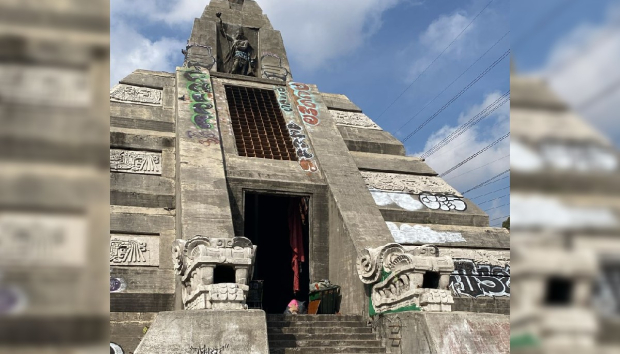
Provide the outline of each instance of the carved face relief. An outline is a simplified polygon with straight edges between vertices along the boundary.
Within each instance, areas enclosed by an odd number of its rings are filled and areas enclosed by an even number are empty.
[[[400,244],[387,244],[389,245],[373,249],[365,249],[359,257],[357,266],[360,279],[366,284],[371,284],[371,298],[374,311],[378,313],[397,309],[413,305],[422,310],[441,311],[451,311],[451,305],[453,301],[448,285],[450,275],[454,269],[454,263],[451,257],[438,257],[438,249],[434,246],[419,246],[407,251]],[[423,288],[424,278],[426,272],[440,273],[439,289],[433,289]]]

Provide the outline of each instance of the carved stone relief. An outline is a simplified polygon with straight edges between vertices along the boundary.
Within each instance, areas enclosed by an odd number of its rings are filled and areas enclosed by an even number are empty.
[[[357,263],[358,274],[363,283],[371,285],[371,299],[374,312],[379,313],[413,306],[420,310],[429,311],[449,312],[454,302],[449,287],[450,275],[454,270],[454,263],[451,257],[447,256],[443,257],[438,256],[439,250],[434,246],[423,245],[406,250],[403,246],[396,244],[389,244],[382,247],[371,249],[366,249],[358,256]],[[437,288],[423,288],[424,278],[427,272],[438,273],[439,278]]]
[[[110,266],[159,266],[159,237],[153,236],[138,236],[112,235],[110,242]]]
[[[186,310],[208,309],[219,310],[238,310],[247,308],[246,303],[247,294],[249,290],[249,282],[255,258],[256,248],[248,239],[243,237],[227,238],[211,238],[203,236],[197,236],[189,240],[177,240],[173,243],[172,250],[174,266],[177,273],[181,276],[183,304]],[[234,281],[223,283],[215,283],[215,274],[218,267],[228,267],[234,272]]]
[[[123,84],[115,85],[110,92],[110,101],[138,103],[153,105],[162,105],[162,96],[163,92],[162,90]]]
[[[439,177],[401,174],[377,172],[363,171],[361,172],[366,184],[370,190],[377,190],[391,192],[400,192],[412,194],[434,193],[449,194],[459,197],[463,197],[460,193],[449,185]]]
[[[366,115],[362,113],[357,112],[353,112],[334,110],[330,110],[330,112],[337,125],[353,126],[353,127],[373,129],[382,130],[379,126]]]
[[[161,153],[141,151],[137,151],[114,149],[110,149],[110,170],[114,172],[122,172],[140,174],[144,174],[161,175],[162,166],[161,157]]]
[[[12,267],[19,266],[30,267],[34,266],[57,267],[83,267],[87,261],[87,221],[83,216],[61,215],[54,215],[20,212],[2,212],[0,216],[0,267]]]

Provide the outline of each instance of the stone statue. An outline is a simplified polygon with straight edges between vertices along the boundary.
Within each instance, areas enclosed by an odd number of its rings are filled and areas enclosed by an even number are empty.
[[[243,27],[239,28],[234,37],[228,34],[224,29],[221,17],[221,13],[216,14],[220,21],[220,30],[222,34],[227,40],[229,45],[229,49],[224,62],[224,68],[225,72],[232,74],[248,76],[254,76],[254,67],[256,64],[256,57],[254,50],[244,32]]]

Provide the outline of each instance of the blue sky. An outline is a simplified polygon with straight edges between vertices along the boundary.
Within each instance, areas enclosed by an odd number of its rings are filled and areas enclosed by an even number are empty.
[[[617,123],[617,113],[620,109],[620,90],[614,91],[584,108],[583,103],[600,94],[604,89],[620,79],[618,64],[620,60],[620,3],[616,0],[592,0],[588,1],[568,0],[551,0],[547,1],[522,0],[513,2],[511,13],[511,26],[514,40],[518,38],[527,37],[523,44],[512,48],[519,74],[542,76],[559,96],[573,107],[582,117],[607,136],[616,147],[620,147],[620,127]],[[544,17],[544,25],[531,36],[531,28]],[[562,10],[550,16],[546,15],[558,7]]]
[[[435,113],[510,48],[509,35],[489,50],[510,28],[510,0],[457,0],[442,1],[426,0],[303,0],[257,0],[275,27],[282,32],[295,81],[317,84],[321,91],[345,94],[385,130],[402,140]],[[183,63],[181,51],[191,31],[193,19],[200,16],[207,0],[112,0],[111,41],[112,59],[111,82],[115,83],[136,68],[170,71]],[[405,143],[408,154],[419,155],[434,145],[509,90],[509,61],[507,57],[496,66]],[[509,105],[505,104],[487,118],[426,160],[438,172],[443,172],[507,133],[509,129]],[[509,168],[509,145],[508,138],[445,177],[448,182],[460,191],[464,191]],[[483,204],[482,209],[488,209],[492,219],[509,214],[508,197]],[[471,198],[509,186],[509,178],[467,194]],[[456,41],[418,78],[420,74],[457,36],[486,5],[490,4]],[[506,195],[509,191],[503,190],[475,200],[481,202]],[[389,109],[384,111],[410,84],[412,86]],[[479,58],[478,62],[446,89],[460,75]]]

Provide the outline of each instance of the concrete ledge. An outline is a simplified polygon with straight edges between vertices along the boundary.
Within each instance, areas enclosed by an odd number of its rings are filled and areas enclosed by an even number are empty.
[[[510,315],[510,297],[498,297],[494,298],[486,297],[471,298],[467,297],[460,297],[454,296],[454,304],[452,307],[453,311],[457,311],[481,313],[490,313],[506,315]]]
[[[451,211],[433,210],[425,208],[420,210],[409,211],[393,205],[383,206],[378,206],[385,220],[388,221],[402,223],[429,224],[454,225],[482,227],[489,227],[489,216],[472,202],[467,199],[463,199],[467,204],[468,208],[464,211]]]
[[[164,132],[175,132],[174,123],[170,122],[166,122],[154,120],[149,120],[128,118],[115,116],[110,116],[110,126],[113,127],[148,130]]]
[[[170,311],[174,309],[174,294],[152,293],[112,293],[110,296],[110,312],[151,312]]]
[[[345,126],[337,126],[338,129],[347,146],[350,151],[366,152],[370,153],[396,155],[405,156],[405,148],[403,144],[386,131],[371,129],[357,128]]]
[[[402,312],[402,313],[383,315],[379,317],[378,327],[382,338],[386,341],[389,352],[406,354],[413,353],[436,354],[468,354],[472,353],[481,354],[510,354],[510,317],[498,314],[458,312],[433,313],[429,312]]]
[[[265,313],[259,310],[225,311],[196,310],[194,311],[185,311],[163,312],[159,313],[152,325],[136,349],[134,354],[182,354],[196,352],[223,348],[220,352],[228,354],[269,354],[266,318]]]
[[[162,89],[166,86],[175,86],[175,75],[172,73],[154,71],[142,70],[135,70],[134,72],[122,79],[119,83],[124,84],[158,89]]]
[[[483,249],[491,249],[510,250],[510,235],[508,230],[502,228],[486,227],[479,227],[452,225],[421,225],[427,227],[436,232],[443,232],[458,233],[467,241],[463,242],[449,242],[436,244],[441,247],[470,248]],[[421,242],[417,243],[411,243],[411,245],[419,245],[428,244],[428,242]],[[394,222],[395,225],[400,228],[404,223]],[[408,225],[415,226],[415,224],[406,223]]]
[[[347,111],[358,112],[362,112],[361,108],[360,108],[351,101],[350,101],[348,97],[342,94],[320,93],[324,102],[328,109],[333,109]]]
[[[417,157],[407,156],[390,155],[373,153],[354,151],[350,152],[354,159],[356,164],[360,170],[384,172],[412,174],[434,176],[439,175],[421,159]]]
[[[110,147],[115,148],[125,148],[146,150],[153,151],[161,151],[165,149],[171,149],[175,147],[175,141],[176,137],[172,134],[155,133],[151,131],[142,131],[136,130],[128,131],[116,130],[114,131],[110,130]]]

